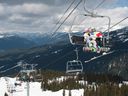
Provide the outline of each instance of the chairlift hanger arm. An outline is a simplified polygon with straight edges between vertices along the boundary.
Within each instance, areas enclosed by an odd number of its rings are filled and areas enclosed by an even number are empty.
[[[82,16],[85,14],[79,14],[75,16],[71,25],[70,29],[69,30],[69,34],[72,30],[72,28],[75,21],[77,17],[81,15]]]
[[[85,16],[97,18],[107,18],[108,20],[108,30],[107,30],[109,34],[109,31],[111,22],[111,18],[108,16],[99,15],[95,14],[79,14],[74,17],[70,30],[69,31],[69,33],[72,29],[72,25],[73,27],[74,22],[78,16],[83,15],[81,16]]]
[[[77,14],[73,19],[72,24],[71,22],[71,27],[69,28],[69,32],[68,33],[69,39],[72,45],[76,45],[73,43],[71,37],[72,39],[72,33],[71,35],[73,25],[77,17],[81,15],[84,16],[84,14]]]
[[[87,16],[97,18],[97,17],[100,18],[107,18],[108,20],[108,28],[107,33],[108,31],[107,39],[109,39],[109,34],[110,30],[108,29],[110,29],[111,19],[109,16],[106,16],[94,14],[84,14],[84,16]]]
[[[102,0],[93,10],[92,12],[87,9],[85,5],[86,4],[86,0],[82,0],[84,1],[84,8],[85,12],[87,12],[89,14],[94,14],[93,11],[95,10],[103,4],[106,0]]]

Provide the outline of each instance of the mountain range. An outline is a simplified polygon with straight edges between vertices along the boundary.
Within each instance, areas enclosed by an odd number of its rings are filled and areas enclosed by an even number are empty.
[[[49,33],[50,34],[45,33],[27,32],[8,32],[0,34],[0,43],[1,47],[0,45],[0,50],[7,50],[21,48],[30,48],[35,46],[39,46],[42,45],[55,43],[59,41],[63,41],[61,40],[63,39],[67,40],[69,38],[65,38],[66,33],[64,32],[60,32],[56,33],[54,37]],[[64,35],[64,39],[63,37]]]
[[[79,59],[82,61],[85,73],[89,73],[104,74],[104,73],[109,74],[118,75],[125,79],[126,80],[128,80],[128,75],[127,77],[128,71],[128,27],[124,27],[124,28],[113,31],[110,34],[112,45],[110,52],[112,52],[112,53],[104,55],[95,53],[87,52],[83,52],[82,48],[84,47],[82,46],[77,46],[71,45],[68,38],[68,34],[64,32],[59,32],[52,36],[48,34],[45,35],[41,34],[33,33],[29,34],[22,34],[22,36],[18,34],[6,34],[6,36],[1,36],[0,41],[1,46],[0,49],[5,51],[1,51],[0,58],[0,75],[4,75],[13,74],[11,73],[19,72],[20,68],[21,67],[17,67],[17,62],[21,61],[22,60],[30,64],[38,64],[37,68],[44,69],[44,70],[49,69],[61,71],[65,71],[66,69],[66,63],[75,59],[76,59],[74,49],[77,47],[79,51]],[[100,57],[96,59],[97,56],[102,56]],[[1,47],[3,46],[3,43],[5,47]],[[84,62],[87,61],[90,60],[89,62]],[[14,47],[10,47],[8,46],[13,46]]]

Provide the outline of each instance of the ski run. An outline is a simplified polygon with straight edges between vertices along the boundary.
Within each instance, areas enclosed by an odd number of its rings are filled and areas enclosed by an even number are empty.
[[[27,85],[28,83],[26,82],[17,81],[16,78],[2,77],[0,79],[0,96],[6,96],[5,94],[7,94],[7,96],[24,96],[28,96],[27,90],[28,92]],[[29,92],[29,96],[63,96],[63,89],[55,92],[49,91],[43,91],[41,88],[41,83],[39,82],[29,82]],[[83,89],[78,89],[80,90],[71,90],[72,95],[75,96],[83,96]],[[68,96],[69,94],[69,90],[65,90],[65,96]]]

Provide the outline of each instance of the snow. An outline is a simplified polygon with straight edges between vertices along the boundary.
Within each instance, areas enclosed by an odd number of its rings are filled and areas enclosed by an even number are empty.
[[[111,29],[109,30],[112,31],[113,31],[121,29],[125,27],[126,26],[117,25],[115,26]],[[112,26],[112,25],[111,24],[111,26]]]
[[[34,56],[37,58],[41,56],[39,55]]]
[[[6,94],[7,92],[8,96],[27,96],[27,88],[29,88],[29,96],[63,96],[63,89],[55,92],[50,91],[46,90],[48,91],[43,91],[41,88],[41,83],[39,82],[28,82],[30,83],[25,82],[21,82],[16,80],[16,78],[2,77],[0,79],[0,86],[1,84],[0,89],[0,96],[4,96],[5,92]],[[71,90],[71,92],[72,96],[83,96],[83,89],[78,89],[80,90],[76,89],[78,90]],[[69,90],[65,90],[65,96],[68,96],[69,94]],[[21,87],[20,85],[15,86],[16,81],[17,83],[21,83]],[[27,87],[27,84],[29,84],[29,87]]]
[[[128,38],[123,41],[124,43],[128,41]]]
[[[117,36],[123,35],[125,33],[121,32],[123,33],[119,32],[121,33],[117,33]]]
[[[57,50],[51,53],[52,54],[56,54],[60,52],[61,51],[63,50],[61,49],[59,50]]]
[[[7,93],[7,85],[5,80],[6,79],[2,77],[1,79],[0,77],[0,96],[4,96],[5,93]]]
[[[32,82],[26,83],[28,82],[17,81],[16,78],[2,77],[0,79],[0,96],[4,96],[5,92],[6,94],[7,92],[8,96],[27,96],[27,88],[29,88],[29,96],[63,96],[63,94],[64,90],[62,89],[58,91],[54,92],[47,90],[48,91],[43,91],[41,88],[41,83],[39,82]],[[85,89],[77,89],[75,90],[71,90],[71,95],[74,96],[83,96],[84,90]],[[69,96],[69,90],[65,90],[65,96]],[[124,84],[128,85],[128,82],[127,81],[123,81],[123,85]],[[16,83],[20,84],[18,83],[22,84],[20,85],[15,86],[15,82]],[[95,82],[93,83],[91,83],[93,84],[89,86],[95,86]],[[119,86],[120,88],[122,85],[122,83],[120,83]],[[83,81],[81,81],[79,82],[83,83]],[[27,86],[28,84],[29,86],[29,87]]]
[[[0,38],[4,38],[4,35],[0,35]]]
[[[128,81],[123,81],[123,85],[124,84],[128,85]]]

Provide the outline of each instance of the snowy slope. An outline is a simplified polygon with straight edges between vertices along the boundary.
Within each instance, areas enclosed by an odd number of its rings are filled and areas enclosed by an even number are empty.
[[[16,81],[17,82],[15,78],[2,77],[1,79],[0,77],[0,86],[1,84],[0,89],[0,96],[4,96],[5,92],[10,96],[27,96],[27,82],[21,82],[21,86],[15,86]],[[37,82],[30,82],[29,85],[29,96],[63,96],[62,93],[63,95],[63,90],[58,91],[54,92],[50,91],[42,91],[41,87],[41,83]],[[83,96],[83,89],[79,90],[71,90],[73,96]],[[65,90],[65,96],[68,96],[69,92],[68,90]],[[10,91],[14,90],[13,91],[13,92]]]
[[[6,79],[2,77],[1,79],[0,77],[0,96],[4,96],[5,93],[7,93],[7,85],[5,80]]]

